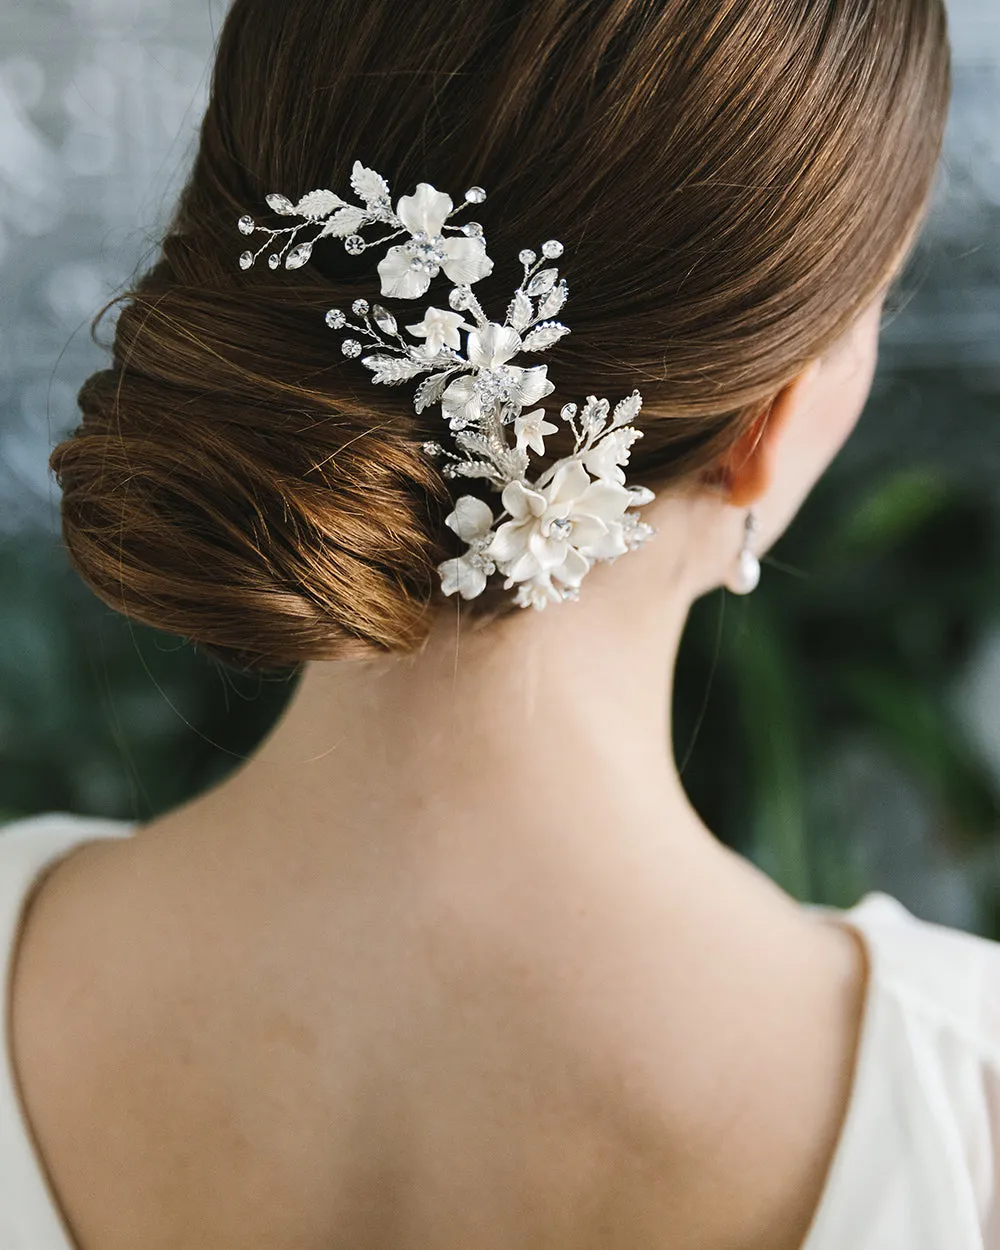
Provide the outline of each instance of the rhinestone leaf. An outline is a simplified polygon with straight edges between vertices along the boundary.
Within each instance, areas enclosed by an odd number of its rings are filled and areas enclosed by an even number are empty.
[[[386,334],[393,335],[397,333],[397,323],[395,317],[390,313],[381,304],[375,304],[372,308],[372,318],[378,328]]]
[[[552,239],[547,241],[542,244],[542,255],[549,259],[555,259],[561,256],[564,250],[564,246],[560,241]]]
[[[243,270],[247,270],[253,265],[254,259],[254,254],[249,250],[242,253],[239,259],[240,266]]]
[[[305,265],[311,256],[313,248],[311,243],[305,242],[294,247],[288,254],[285,260],[285,267],[288,269],[297,269]]]
[[[362,348],[361,343],[354,339],[348,338],[342,342],[341,347],[343,354],[348,357],[356,357],[360,355]]]
[[[479,186],[473,186],[466,190],[464,199],[468,202],[478,204],[485,202],[486,196],[486,190]]]
[[[281,256],[277,253],[271,253],[268,258],[268,263],[271,270],[277,270],[281,264]]]
[[[295,207],[286,196],[278,194],[270,194],[266,196],[266,201],[269,207],[275,212],[281,215],[295,215]]]
[[[528,294],[535,296],[548,293],[554,287],[559,271],[553,268],[539,270],[530,281],[527,288]]]
[[[245,235],[249,235],[253,233],[256,227],[253,217],[245,215],[239,218],[238,225],[240,232]]]
[[[342,310],[338,308],[332,308],[326,313],[325,320],[328,327],[335,330],[342,328],[346,323],[346,317]]]

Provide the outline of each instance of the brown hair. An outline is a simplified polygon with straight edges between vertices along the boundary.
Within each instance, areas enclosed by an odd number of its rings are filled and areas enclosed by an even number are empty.
[[[480,212],[496,269],[478,288],[489,309],[521,280],[516,252],[554,235],[565,242],[572,334],[549,352],[553,404],[640,389],[645,400],[629,479],[664,485],[716,467],[788,380],[836,341],[885,282],[927,208],[951,89],[945,16],[939,0],[450,0],[446,6],[419,0],[235,0],[220,37],[213,86],[196,161],[155,265],[122,300],[111,364],[81,389],[82,424],[50,460],[63,488],[63,533],[75,566],[101,599],[133,618],[190,638],[232,665],[266,668],[418,645],[439,602],[435,564],[453,551],[444,523],[451,492],[419,444],[441,434],[439,410],[414,416],[411,388],[376,388],[324,325],[323,310],[375,291],[373,263],[327,243],[304,270],[240,272],[238,216],[261,213],[265,193],[346,188],[355,157],[388,176],[395,197],[425,179],[456,197],[477,182],[491,191]]]

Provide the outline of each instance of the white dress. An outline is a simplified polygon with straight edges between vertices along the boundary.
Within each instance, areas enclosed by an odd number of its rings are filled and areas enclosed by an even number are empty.
[[[851,909],[814,908],[833,921],[853,926],[866,942],[870,967],[859,1048],[847,1115],[804,1250],[1000,1250],[1000,985],[1000,944],[918,919],[888,894],[872,891]],[[75,1250],[34,1144],[13,1076],[5,1009],[0,1044],[0,1250]],[[44,870],[80,843],[97,838],[130,835],[133,825],[53,813],[0,828],[0,990],[9,1005],[11,960],[25,902]]]

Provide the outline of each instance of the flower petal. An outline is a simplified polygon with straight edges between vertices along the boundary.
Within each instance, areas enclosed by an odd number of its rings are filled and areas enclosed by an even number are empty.
[[[441,403],[443,416],[447,419],[452,429],[458,429],[477,419],[480,413],[480,406],[474,390],[474,378],[468,375],[463,375],[449,383],[442,394]]]
[[[383,296],[410,299],[417,298],[425,292],[430,284],[430,277],[425,271],[412,269],[410,265],[411,258],[402,247],[397,246],[389,249],[384,258],[379,262],[377,267],[381,280],[381,292]]]
[[[445,274],[453,283],[471,285],[489,275],[493,269],[493,261],[486,253],[483,239],[461,238],[447,238],[441,247],[447,258],[442,265]]]
[[[606,528],[606,533],[598,540],[591,544],[586,545],[585,553],[590,559],[603,560],[613,559],[620,555],[625,554],[629,549],[624,537],[624,528],[621,522],[613,521]]]
[[[521,520],[531,517],[537,518],[542,516],[548,504],[546,496],[540,492],[528,488],[520,481],[515,480],[505,487],[501,497],[505,509],[514,519]]]
[[[591,486],[591,479],[578,461],[572,459],[557,469],[545,492],[549,504],[574,502]]]
[[[491,510],[485,502],[474,496],[462,496],[456,500],[454,510],[445,520],[445,524],[450,528],[464,541],[470,544],[485,537],[492,527],[494,518]]]
[[[521,413],[515,417],[514,426],[517,448],[521,450],[529,448],[539,455],[544,455],[544,436],[558,432],[558,426],[544,420],[545,408],[539,408],[527,413]]]
[[[432,236],[440,234],[446,218],[453,208],[453,202],[447,194],[437,191],[430,183],[422,182],[417,184],[414,195],[403,196],[398,200],[396,212],[406,228],[413,234],[423,231]]]
[[[519,521],[508,521],[499,526],[493,539],[483,554],[502,564],[507,564],[520,558],[528,549],[529,540],[534,527]]]
[[[569,545],[568,539],[557,534],[546,537],[537,529],[532,533],[529,543],[529,549],[536,559],[540,568],[544,570],[550,570],[559,566],[564,562]]]
[[[558,579],[564,586],[578,586],[590,568],[590,562],[577,550],[571,546],[567,550],[565,562],[558,568],[551,571],[551,576]]]
[[[536,576],[542,571],[537,560],[531,551],[526,551],[518,560],[505,571],[509,582],[521,582]]]
[[[422,321],[405,327],[413,336],[426,338],[428,354],[435,355],[443,345],[458,350],[461,346],[459,328],[464,326],[464,317],[460,313],[428,306]]]
[[[438,566],[443,594],[448,595],[458,592],[464,600],[476,597],[485,589],[487,578],[485,571],[480,566],[472,564],[465,556],[446,560]]]
[[[548,575],[540,575],[520,584],[514,601],[521,607],[530,607],[540,610],[544,609],[548,602],[557,602],[560,598]]]
[[[489,322],[485,328],[472,330],[468,337],[467,352],[470,362],[478,368],[493,368],[506,362],[520,350],[522,341],[520,335],[510,327]]]
[[[600,479],[592,483],[576,498],[573,511],[597,517],[606,522],[617,520],[632,504],[631,496],[625,488],[605,479]]]
[[[555,389],[554,384],[547,379],[547,366],[544,365],[523,369],[518,382],[518,392],[517,401],[520,406],[525,407],[537,402]]]
[[[599,544],[607,533],[608,527],[604,521],[595,516],[577,513],[574,509],[572,514],[573,528],[569,539],[575,547],[588,550],[595,544]]]

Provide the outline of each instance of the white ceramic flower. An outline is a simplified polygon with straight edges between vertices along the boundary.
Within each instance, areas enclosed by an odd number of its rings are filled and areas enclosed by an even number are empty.
[[[578,461],[571,461],[559,467],[549,485],[538,491],[517,480],[507,485],[502,494],[503,506],[513,519],[500,525],[486,552],[494,560],[512,584],[534,578],[541,573],[549,573],[568,586],[577,585],[589,568],[591,559],[609,559],[626,551],[621,520],[631,502],[628,490],[610,481],[592,481]]]
[[[641,436],[641,432],[630,426],[607,433],[589,452],[582,457],[582,462],[587,471],[599,478],[616,482],[623,485],[627,478],[621,466],[629,463],[631,446]]]
[[[451,197],[436,190],[430,183],[420,182],[413,195],[401,196],[395,212],[412,236],[408,243],[390,248],[378,265],[382,295],[408,299],[419,298],[427,289],[432,278],[442,269],[450,281],[456,284],[472,284],[492,273],[493,261],[486,253],[484,241],[480,238],[445,236],[441,233],[445,222],[454,207]]]
[[[476,598],[485,588],[488,576],[495,571],[495,565],[485,551],[492,538],[493,514],[487,504],[473,496],[462,496],[456,502],[454,511],[444,521],[470,548],[464,555],[445,561],[437,567],[441,575],[443,594],[450,595],[457,592],[465,599]]]
[[[530,607],[542,611],[550,602],[558,602],[564,597],[554,585],[550,575],[540,575],[535,578],[519,584],[514,599],[516,605],[522,608]]]
[[[406,326],[407,331],[416,337],[423,337],[426,341],[422,346],[423,353],[428,359],[436,356],[444,346],[458,351],[461,347],[460,328],[469,329],[461,313],[429,307],[420,322]]]
[[[539,408],[525,414],[520,414],[515,417],[514,426],[517,448],[522,451],[529,448],[540,455],[544,455],[544,436],[558,432],[558,426],[545,420],[545,408]]]
[[[507,364],[522,348],[522,337],[511,327],[489,322],[486,326],[469,331],[467,342],[467,357],[476,374],[459,377],[447,386],[441,398],[443,414],[454,430],[480,420],[484,413],[493,411],[497,405],[508,404],[521,408],[536,403],[555,389],[547,377],[547,366],[521,367]]]

